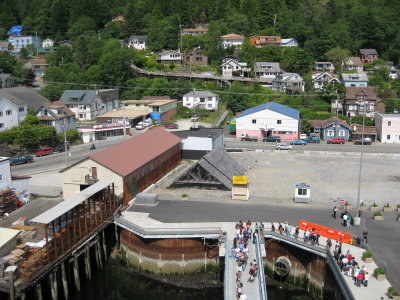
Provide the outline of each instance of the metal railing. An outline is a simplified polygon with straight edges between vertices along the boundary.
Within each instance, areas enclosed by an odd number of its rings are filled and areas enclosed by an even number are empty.
[[[333,274],[346,300],[355,300],[355,299],[352,293],[339,268],[330,251],[328,249],[326,252],[327,261],[331,268]]]
[[[259,234],[258,233],[255,235],[256,239],[255,247],[256,253],[256,257],[258,268],[258,275],[259,287],[260,299],[262,300],[266,300],[268,299],[267,294],[265,277],[264,270],[263,260],[261,250],[261,246]]]
[[[229,282],[230,284],[230,275],[231,277],[230,270],[230,252],[228,236],[226,234],[225,237],[225,257],[224,276],[224,298],[225,300],[229,300],[230,291],[229,289],[231,288]]]

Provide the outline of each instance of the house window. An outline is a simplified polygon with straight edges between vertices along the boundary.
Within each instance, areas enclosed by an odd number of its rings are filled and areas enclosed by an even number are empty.
[[[19,107],[19,112],[22,112],[26,109],[24,107]]]
[[[3,116],[3,112],[1,110],[0,113],[0,117]]]
[[[3,181],[3,174],[0,174],[0,182]]]
[[[282,124],[282,120],[277,120],[277,124]]]
[[[387,123],[387,127],[388,125],[390,128],[391,124],[391,121],[388,121]]]
[[[0,128],[4,128],[4,123],[0,123]]]
[[[79,114],[79,118],[82,119],[84,118],[84,114]]]
[[[390,140],[391,138],[391,136],[389,135],[387,135],[387,140]]]
[[[252,124],[256,124],[256,119],[252,119]]]
[[[208,104],[207,105],[208,108],[212,108],[212,104],[210,103]]]
[[[327,136],[334,136],[334,130],[327,130]]]
[[[154,106],[153,109],[154,112],[159,112],[160,111],[160,107],[158,106]]]
[[[58,109],[57,112],[58,115],[62,115],[63,114],[63,110],[62,109]]]
[[[52,125],[52,121],[47,120],[44,120],[40,122],[44,125],[48,125],[51,126]]]
[[[338,136],[339,134],[340,137],[344,137],[345,135],[345,131],[343,130],[339,130]]]
[[[205,101],[205,98],[200,98],[200,103],[205,103],[206,99]]]
[[[12,115],[12,110],[7,110],[6,113],[6,115]]]

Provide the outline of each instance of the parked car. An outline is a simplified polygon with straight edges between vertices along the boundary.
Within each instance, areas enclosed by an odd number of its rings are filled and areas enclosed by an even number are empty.
[[[308,143],[320,143],[320,139],[316,137],[309,137],[303,140],[306,141]]]
[[[15,156],[17,157],[10,158],[10,164],[13,165],[21,164],[25,163],[29,163],[33,162],[33,157],[31,156]]]
[[[61,144],[55,148],[54,151],[55,152],[59,153],[61,152],[65,152],[65,144]],[[67,145],[67,149],[69,150],[69,145]]]
[[[354,143],[356,145],[363,145],[361,144],[367,145],[371,145],[372,143],[372,139],[367,137],[366,138],[360,139],[355,140]]]
[[[35,153],[36,156],[38,157],[43,156],[50,155],[54,153],[54,150],[50,147],[45,147]]]
[[[178,124],[172,123],[165,123],[164,126],[165,128],[170,129],[178,129],[179,125],[178,127]]]
[[[153,120],[150,118],[149,118],[145,120],[144,123],[146,127],[148,127],[152,125],[153,125]]]
[[[292,150],[292,146],[285,143],[278,143],[276,146],[276,150]]]
[[[244,134],[241,134],[241,141],[258,141],[258,138],[256,137],[250,136],[246,133],[242,133]]]
[[[141,130],[147,127],[145,123],[141,121],[134,127],[138,130]]]
[[[268,136],[263,138],[263,142],[281,142],[281,138],[278,136]]]
[[[290,145],[305,145],[303,146],[307,145],[307,142],[304,140],[294,140],[296,141],[292,141],[291,140]]]
[[[199,117],[198,115],[194,115],[191,117],[191,121],[194,122],[198,121]]]
[[[329,139],[327,140],[327,144],[344,144],[345,142],[346,141],[342,138],[340,137],[335,137],[331,139]]]

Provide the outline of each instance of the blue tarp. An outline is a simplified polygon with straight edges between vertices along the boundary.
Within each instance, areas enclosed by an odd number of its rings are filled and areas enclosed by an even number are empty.
[[[21,25],[14,25],[16,26],[12,26],[7,33],[9,35],[16,35],[21,36],[23,28],[23,26]]]

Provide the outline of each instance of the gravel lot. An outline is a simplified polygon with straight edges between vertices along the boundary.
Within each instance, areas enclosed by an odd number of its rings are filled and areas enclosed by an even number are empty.
[[[247,174],[250,185],[250,202],[259,204],[264,203],[272,204],[301,205],[293,202],[296,183],[304,182],[311,185],[312,206],[330,206],[339,198],[343,199],[356,205],[358,185],[359,163],[359,158],[339,155],[302,154],[298,153],[281,151],[282,152],[257,152],[229,153],[247,168]],[[370,157],[366,155],[363,159],[363,164],[361,184],[361,199],[369,205],[375,202],[381,205],[390,202],[395,205],[400,204],[400,159],[392,157]],[[213,201],[230,201],[231,191],[210,190],[195,188],[177,188],[167,189],[163,188],[177,175],[172,173],[170,178],[166,178],[164,182],[160,183],[153,192],[169,195],[161,196],[171,199],[179,199],[182,194],[189,194],[190,200]]]

